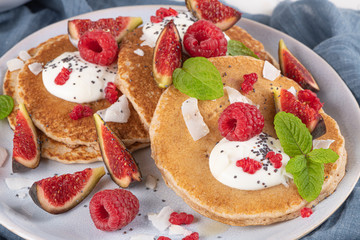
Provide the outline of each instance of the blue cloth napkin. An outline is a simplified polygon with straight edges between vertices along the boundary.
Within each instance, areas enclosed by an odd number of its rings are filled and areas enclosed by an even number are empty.
[[[243,16],[268,25],[288,34],[311,48],[328,62],[338,73],[353,93],[359,104],[360,98],[360,11],[340,9],[326,0],[304,0],[296,2],[285,1],[279,4],[274,11],[272,16],[243,14]],[[0,46],[0,55],[2,55],[18,42],[30,34],[52,23],[87,12],[111,7],[135,5],[160,4],[184,5],[183,2],[167,0],[109,0],[105,1],[91,0],[34,0],[24,5],[0,14],[0,38],[2,42]],[[302,239],[360,239],[360,183],[358,182],[353,192],[342,206],[326,221],[315,230]],[[0,225],[0,240],[7,239],[15,240],[22,239]]]

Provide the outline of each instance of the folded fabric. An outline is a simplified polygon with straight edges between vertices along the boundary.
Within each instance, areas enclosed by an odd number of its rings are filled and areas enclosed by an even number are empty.
[[[272,16],[243,14],[243,16],[268,25],[290,35],[311,48],[328,62],[338,73],[353,93],[359,104],[360,97],[360,11],[340,9],[326,0],[303,0],[295,2],[285,1],[280,3],[273,12]],[[33,0],[27,4],[5,12],[0,13],[0,38],[3,42],[0,46],[0,57],[13,46],[30,34],[52,23],[87,12],[111,7],[137,5],[155,4],[166,5],[179,5],[184,6],[184,2],[165,0],[124,0],[120,1],[114,0],[103,1],[93,0]],[[360,183],[358,182],[353,192],[342,206],[326,221],[315,230],[302,239],[360,239]],[[0,239],[22,239],[0,225]]]

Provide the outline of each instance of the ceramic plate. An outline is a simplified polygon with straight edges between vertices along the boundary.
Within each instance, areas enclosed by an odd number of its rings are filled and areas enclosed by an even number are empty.
[[[0,223],[10,230],[27,239],[130,239],[131,235],[146,234],[156,236],[163,235],[168,236],[168,232],[161,233],[157,231],[147,219],[147,214],[151,212],[159,212],[163,207],[168,205],[177,211],[185,211],[194,214],[197,222],[187,227],[192,231],[198,231],[202,239],[217,239],[221,237],[225,239],[237,239],[239,235],[244,239],[292,239],[301,237],[315,228],[328,218],[346,199],[351,192],[359,177],[360,169],[360,162],[355,160],[360,159],[360,149],[354,144],[360,141],[359,127],[360,117],[359,108],[352,94],[334,70],[321,58],[311,50],[292,38],[278,31],[247,19],[242,19],[238,24],[263,43],[265,47],[273,56],[277,56],[277,45],[280,38],[284,39],[287,45],[312,73],[319,83],[321,90],[319,97],[325,104],[325,111],[337,120],[345,137],[348,154],[347,174],[339,185],[335,193],[315,207],[313,215],[308,219],[299,218],[289,221],[268,226],[242,227],[230,227],[216,222],[201,216],[188,207],[173,191],[166,186],[150,155],[150,149],[144,149],[136,152],[135,157],[139,164],[145,178],[150,173],[159,179],[157,190],[146,190],[144,182],[132,185],[129,189],[140,199],[140,212],[133,222],[119,231],[109,233],[100,231],[95,228],[90,217],[88,205],[93,194],[99,190],[117,187],[106,174],[91,194],[80,204],[69,212],[59,215],[52,215],[45,212],[36,206],[28,195],[22,198],[28,189],[10,190],[6,185],[4,179],[18,177],[27,178],[33,181],[54,175],[78,171],[88,167],[102,166],[102,162],[86,165],[66,165],[48,160],[43,160],[38,168],[21,174],[11,174],[11,159],[9,158],[0,170]],[[38,31],[17,44],[0,59],[0,76],[1,86],[6,69],[6,62],[18,55],[19,51],[28,49],[35,46],[51,37],[66,32],[67,21],[61,21]],[[160,6],[136,6],[115,8],[98,11],[75,17],[96,19],[106,17],[127,16],[141,16],[146,23]],[[13,133],[10,129],[6,120],[1,120],[0,125],[0,145],[7,148],[11,155]],[[183,236],[171,236],[172,239],[182,239]],[[185,9],[178,6],[171,6],[176,9]]]

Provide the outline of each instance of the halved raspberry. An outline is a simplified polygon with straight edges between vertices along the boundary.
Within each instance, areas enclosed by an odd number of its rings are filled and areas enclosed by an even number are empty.
[[[236,166],[242,168],[244,172],[251,174],[253,174],[260,169],[261,169],[262,165],[262,163],[255,160],[247,157],[240,160],[236,161]]]
[[[307,90],[303,90],[299,91],[297,96],[299,101],[307,104],[317,112],[322,108],[323,105],[324,104],[320,102],[320,100],[315,93],[310,90],[306,89]]]
[[[199,20],[190,26],[187,30],[184,36],[184,41],[183,43],[186,50],[190,55],[192,57],[196,57],[200,56],[208,58],[210,57],[225,56],[227,51],[227,41],[222,31],[212,23],[208,21],[204,20]]]
[[[172,16],[177,16],[178,14],[179,13],[175,10],[171,8],[168,9],[164,8],[159,8],[156,12],[156,16],[152,16],[150,17],[150,21],[153,23],[157,23],[162,22],[162,21],[165,17]]]
[[[88,107],[87,105],[84,106],[80,104],[74,106],[73,110],[69,113],[70,118],[74,120],[77,120],[86,117],[90,116],[94,113],[93,112],[89,105]]]
[[[55,84],[60,85],[64,85],[69,78],[72,71],[72,69],[65,68],[63,67],[60,73],[56,76],[55,81],[54,79]]]
[[[164,236],[160,236],[157,240],[172,240],[169,238]]]
[[[311,216],[313,212],[311,208],[305,208],[307,207],[301,209],[301,216],[302,218],[306,218]]]
[[[97,228],[104,231],[114,231],[119,229],[129,224],[136,216],[139,211],[139,202],[135,195],[133,195],[130,191],[122,189],[115,189],[111,190],[104,190],[96,193],[91,200],[89,206],[90,214],[93,221],[96,227]]]
[[[187,224],[191,224],[193,222],[194,218],[194,216],[190,214],[188,214],[184,212],[179,213],[175,212],[174,212],[172,213],[171,214],[169,220],[170,223],[177,225]]]
[[[79,52],[81,57],[85,60],[92,63],[101,65],[106,66],[112,64],[116,60],[118,51],[118,45],[114,37],[109,32],[105,32],[101,30],[93,30],[95,31],[90,31],[81,36],[78,45]]]
[[[118,98],[118,92],[115,84],[111,82],[110,81],[107,85],[107,86],[104,91],[105,93],[105,98],[112,104],[116,102]]]
[[[255,136],[261,133],[264,126],[264,118],[259,110],[254,106],[246,103],[240,102],[235,102],[227,107],[222,113],[219,118],[218,123],[219,130],[222,136],[231,141],[246,141]]]
[[[280,153],[276,154],[275,152],[271,151],[267,153],[266,158],[268,158],[271,163],[273,164],[274,168],[280,168],[282,165],[282,155]]]
[[[198,240],[199,238],[199,234],[196,232],[194,232],[184,238],[181,240]]]
[[[258,75],[255,73],[249,73],[251,74],[246,74],[243,76],[244,80],[241,85],[241,89],[245,94],[253,90],[253,86],[258,79]]]

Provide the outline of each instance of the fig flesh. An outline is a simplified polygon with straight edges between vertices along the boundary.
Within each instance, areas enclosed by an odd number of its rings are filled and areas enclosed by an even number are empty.
[[[280,68],[283,75],[293,80],[298,83],[301,87],[305,89],[309,89],[315,92],[319,91],[320,89],[318,85],[315,80],[311,74],[301,63],[289,50],[286,46],[282,38],[279,42],[279,47],[278,51]]]
[[[88,168],[72,174],[67,174],[46,178],[36,182],[30,187],[29,193],[34,203],[44,210],[52,214],[58,214],[63,213],[73,208],[89,195],[89,194],[94,188],[98,182],[105,173],[104,167],[92,168],[94,169]]]
[[[133,180],[137,181],[141,181],[141,174],[139,169],[132,155],[126,148],[122,141],[115,134],[105,123],[98,114],[95,113],[94,116],[99,145],[103,159],[103,161],[111,177],[115,183],[124,188],[128,187]]]
[[[320,137],[326,133],[326,126],[324,121],[322,117],[319,112],[309,106],[309,103],[299,101],[292,93],[285,89],[280,88],[275,90],[274,91],[274,98],[276,110],[277,112],[282,111],[293,114],[299,118],[306,125],[310,132],[313,136],[313,139]]]
[[[20,172],[29,168],[34,169],[39,165],[40,159],[40,145],[37,134],[37,131],[28,113],[24,104],[19,104],[19,108],[16,117],[16,124],[14,132],[13,144],[13,148],[12,167],[13,172]]]
[[[215,24],[219,28],[223,31],[225,31],[230,28],[240,19],[242,14],[236,10],[230,7],[223,4],[217,0],[186,0],[186,5],[188,9],[196,18],[201,19],[207,20]]]
[[[181,67],[182,46],[180,41],[180,37],[177,29],[173,21],[173,20],[169,21],[160,34],[157,40],[156,45],[154,49],[153,62],[153,76],[159,87],[164,88],[169,87],[172,83],[172,77],[173,71],[177,68]]]

